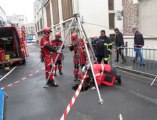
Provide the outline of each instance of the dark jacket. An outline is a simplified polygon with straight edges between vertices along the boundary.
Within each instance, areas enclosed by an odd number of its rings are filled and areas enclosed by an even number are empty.
[[[120,47],[124,46],[124,42],[123,35],[121,32],[119,32],[116,34],[115,41],[115,45],[116,47]]]
[[[143,35],[139,32],[138,31],[135,33],[134,40],[134,46],[136,47],[140,47],[144,46],[144,40]]]
[[[109,37],[105,36],[104,37],[100,36],[98,41],[96,45],[96,57],[100,57],[98,56],[104,57],[108,56],[109,52],[108,49],[112,49],[111,45],[109,48],[105,46],[105,42],[107,44],[112,44],[111,39]]]

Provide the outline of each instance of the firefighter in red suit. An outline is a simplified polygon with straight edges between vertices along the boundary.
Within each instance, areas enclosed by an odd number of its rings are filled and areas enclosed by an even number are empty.
[[[56,64],[55,65],[55,77],[57,74],[56,75],[57,68],[59,70],[59,74],[62,75],[63,75],[62,70],[62,61],[63,55],[61,52],[59,55],[57,61],[56,58],[58,54],[57,52],[53,52],[53,59]],[[63,42],[62,41],[61,39],[60,41],[61,35],[61,33],[56,33],[55,36],[55,40],[54,40],[51,42],[52,46],[56,48],[58,51],[61,47]],[[62,50],[64,47],[63,45],[63,47]]]
[[[93,66],[92,64],[93,68],[96,79],[98,86],[101,86],[99,85],[104,84],[108,86],[113,86],[116,80],[117,80],[120,85],[121,83],[121,78],[119,74],[117,72],[116,68],[111,66],[107,64],[93,64]],[[93,80],[93,76],[90,68],[87,73]],[[83,72],[85,68],[86,68],[88,67],[84,67],[83,70]]]
[[[109,86],[113,86],[116,80],[117,80],[118,84],[121,84],[121,76],[117,73],[116,68],[113,67],[107,64],[93,64],[92,66],[94,71],[94,75],[95,75],[98,86],[101,86],[103,84]],[[82,73],[84,74],[80,74],[79,79],[82,80],[84,75],[86,72],[87,70],[87,75],[86,75],[82,90],[82,91],[86,91],[87,90],[91,87],[92,89],[96,89],[95,87],[94,78],[91,70],[89,65],[84,66],[82,69]],[[78,88],[79,84],[75,84],[77,85],[73,86],[73,89],[76,90]]]
[[[47,28],[44,28],[43,33],[44,31],[44,35],[40,42],[41,52],[41,58],[45,64],[45,69],[46,79],[48,79],[47,84],[55,87],[58,87],[57,83],[55,83],[54,78],[54,72],[51,73],[53,59],[52,58],[52,52],[58,51],[53,47],[52,48],[51,43],[49,37],[52,31],[51,30],[49,27],[45,27]],[[49,75],[50,73],[50,78]],[[48,78],[49,77],[49,80]]]
[[[78,38],[78,35],[75,33],[74,32],[71,36],[72,43],[70,47],[70,51],[74,51],[74,55],[73,59],[74,65],[74,69],[73,73],[75,77],[75,80],[73,81],[77,81],[78,80],[79,72],[79,66],[82,68],[86,63],[86,54],[84,42],[82,39]]]

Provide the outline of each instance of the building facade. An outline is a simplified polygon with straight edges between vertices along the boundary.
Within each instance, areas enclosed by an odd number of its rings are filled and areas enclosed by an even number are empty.
[[[27,24],[27,18],[23,15],[13,15],[11,16],[7,16],[7,21],[12,24],[17,24],[19,27],[25,24]]]
[[[29,38],[34,38],[35,36],[35,24],[33,23],[29,23],[24,25],[25,27],[26,33],[26,37]]]
[[[44,21],[45,16],[46,16],[44,12],[44,5],[46,4],[47,0],[35,0],[34,5],[34,16],[35,30],[35,35],[37,40],[40,40],[42,37],[42,31],[44,27],[45,27],[47,23],[46,22],[48,21]]]
[[[4,26],[6,21],[6,14],[2,7],[0,5],[0,26]]]
[[[157,29],[157,23],[156,25],[157,21],[157,0],[139,0],[139,4],[138,2],[139,8],[139,26],[138,24],[139,29],[144,35],[153,37],[157,37],[157,32],[156,27]]]
[[[157,17],[157,0],[123,0],[123,10],[124,26],[123,25],[124,31],[124,35],[128,36],[133,35],[132,30],[133,27],[137,27],[145,36],[156,37],[157,37],[156,25]]]
[[[124,24],[123,29],[124,30],[123,33],[124,35],[129,36],[133,35],[132,30],[133,28],[138,26],[138,21],[139,23],[138,16],[138,4],[134,4],[133,0],[123,0],[123,15],[124,21],[123,26]]]
[[[88,37],[90,37],[99,36],[99,32],[103,29],[106,30],[107,35],[113,36],[114,34],[113,28],[117,27],[121,30],[123,30],[123,26],[122,7],[122,0],[99,0],[99,2],[96,0],[47,0],[42,7],[44,9],[41,9],[42,13],[41,15],[42,17],[43,23],[42,27],[47,26],[52,27],[54,32],[58,31],[62,31],[64,37],[67,32],[67,29],[74,13],[79,13],[85,29],[87,33]],[[39,9],[38,12],[35,12],[35,19],[39,18],[36,20],[37,28],[41,25],[38,25],[38,24],[40,16],[39,13]],[[37,8],[37,4],[41,4],[42,2],[38,0],[34,3],[35,8]],[[39,29],[36,29],[37,33],[44,28]]]
[[[120,0],[99,0],[99,2],[96,0],[79,0],[79,12],[83,19],[85,29],[86,29],[88,36],[98,36],[101,29],[107,30],[106,31],[107,35],[111,36],[111,38],[114,34],[113,28],[117,27],[121,30],[123,30],[123,19],[121,15],[122,11],[122,1]],[[89,5],[87,9],[87,7],[88,3]],[[119,16],[118,14],[119,11]]]

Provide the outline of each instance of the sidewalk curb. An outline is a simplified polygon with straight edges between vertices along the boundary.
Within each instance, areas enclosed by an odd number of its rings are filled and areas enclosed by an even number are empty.
[[[119,66],[116,67],[119,69],[125,71],[130,72],[134,74],[140,75],[141,76],[148,77],[154,79],[157,75],[155,75],[151,74],[138,71],[124,68]]]

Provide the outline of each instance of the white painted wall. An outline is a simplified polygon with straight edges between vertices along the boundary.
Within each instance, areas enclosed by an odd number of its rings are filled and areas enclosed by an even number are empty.
[[[81,16],[83,16],[83,21],[85,22],[97,24],[102,26],[100,26],[92,25],[84,23],[84,26],[88,36],[91,37],[95,36],[99,36],[100,32],[100,30],[104,29],[106,31],[107,35],[112,34],[114,34],[114,32],[113,30],[109,30],[109,15],[108,0],[77,0],[78,6],[76,5],[73,6],[77,7],[75,6],[79,7],[77,8]],[[123,8],[122,5],[122,0],[114,0],[114,5],[115,11],[124,9]],[[118,27],[122,32],[123,30],[123,20],[117,20],[115,16],[115,27]],[[74,0],[75,2],[77,1],[75,0]]]
[[[27,22],[27,18],[23,15],[15,15],[11,16],[7,16],[7,20],[13,23],[18,23],[20,25],[26,24]]]
[[[123,0],[115,0],[114,3],[115,12],[118,11],[122,11],[123,10],[122,1]],[[115,15],[115,27],[119,28],[120,31],[123,32],[123,18],[122,16],[122,20],[117,20],[117,17]]]
[[[91,37],[95,36],[99,36],[100,32],[100,30],[105,29],[107,34],[109,34],[109,18],[107,17],[109,17],[108,13],[109,15],[108,6],[108,0],[79,0],[79,11],[81,16],[83,16],[83,18],[84,22],[92,23],[104,26],[105,26],[107,27],[103,27],[91,25],[84,23],[84,25],[86,31],[88,36]]]
[[[157,36],[157,29],[156,31],[157,25],[157,0],[142,0],[144,1],[139,1],[139,29],[144,35],[153,36]]]
[[[2,7],[0,5],[0,15],[6,22],[6,14]]]

